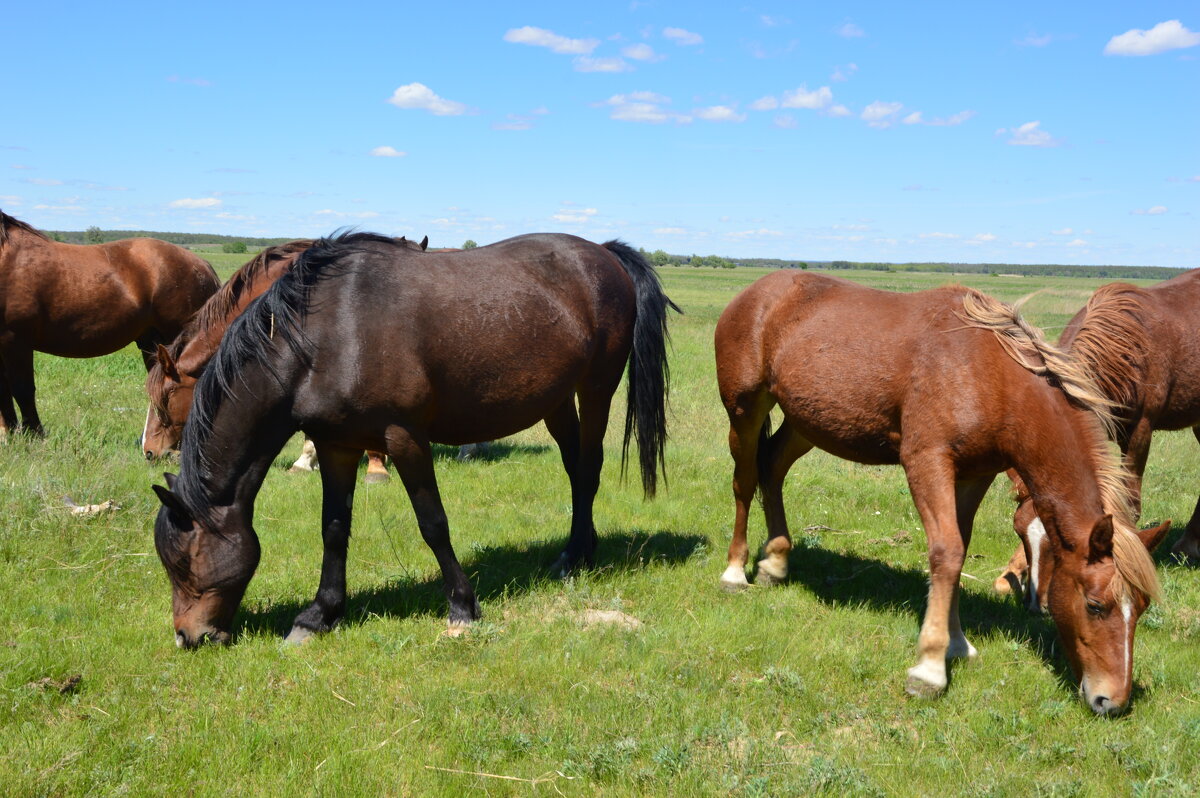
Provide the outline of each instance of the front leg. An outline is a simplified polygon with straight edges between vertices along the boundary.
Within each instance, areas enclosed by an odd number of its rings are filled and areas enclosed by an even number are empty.
[[[1198,499],[1195,508],[1182,537],[1175,543],[1171,550],[1172,555],[1193,562],[1200,562],[1200,499]],[[1200,425],[1191,429],[1198,442],[1200,442]]]
[[[362,454],[362,449],[344,448],[324,444],[317,448],[323,492],[322,521],[322,534],[324,549],[319,587],[314,601],[296,617],[287,641],[291,643],[300,643],[317,633],[329,631],[344,615],[346,604],[346,563],[351,524],[351,512],[357,467]]]

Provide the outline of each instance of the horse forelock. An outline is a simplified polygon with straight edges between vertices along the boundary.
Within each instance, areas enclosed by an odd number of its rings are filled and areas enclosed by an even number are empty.
[[[1113,546],[1113,560],[1116,570],[1111,587],[1115,597],[1120,601],[1128,597],[1132,591],[1140,592],[1148,599],[1159,600],[1161,596],[1161,586],[1153,559],[1149,551],[1133,529],[1132,524],[1121,523],[1114,525]]]

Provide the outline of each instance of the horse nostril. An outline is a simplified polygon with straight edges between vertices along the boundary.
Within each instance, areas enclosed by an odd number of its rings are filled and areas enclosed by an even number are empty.
[[[154,461],[154,456],[153,452],[147,450],[144,453],[147,461]]]
[[[1119,714],[1122,708],[1106,696],[1095,696],[1091,702],[1091,707],[1095,714],[1106,716]]]

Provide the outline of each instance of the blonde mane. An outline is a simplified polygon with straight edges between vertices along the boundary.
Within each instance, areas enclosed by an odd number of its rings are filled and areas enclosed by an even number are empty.
[[[1143,317],[1142,290],[1130,284],[1114,283],[1100,287],[1089,299],[1079,325],[1064,342],[1071,352],[1093,375],[1098,387],[1108,398],[1119,406],[1118,415],[1128,415],[1135,410],[1139,399],[1139,386],[1145,376],[1147,355],[1150,350],[1150,343]]]
[[[1086,360],[1059,348],[1047,340],[1043,332],[1023,318],[1019,311],[1021,302],[1010,305],[968,288],[964,296],[961,316],[968,325],[991,331],[1007,354],[1016,362],[1033,374],[1047,378],[1066,395],[1069,400],[1095,420],[1089,454],[1094,467],[1103,509],[1114,517],[1113,559],[1116,570],[1112,586],[1113,593],[1120,599],[1136,589],[1151,598],[1159,598],[1160,586],[1152,558],[1134,530],[1131,496],[1128,476],[1111,444],[1116,435],[1117,421],[1114,413],[1121,406],[1103,392]]]

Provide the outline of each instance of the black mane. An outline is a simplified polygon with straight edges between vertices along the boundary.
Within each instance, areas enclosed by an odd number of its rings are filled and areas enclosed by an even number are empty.
[[[0,246],[4,245],[8,240],[10,233],[10,228],[19,229],[34,235],[44,240],[50,240],[44,233],[28,224],[13,217],[0,210]]]

